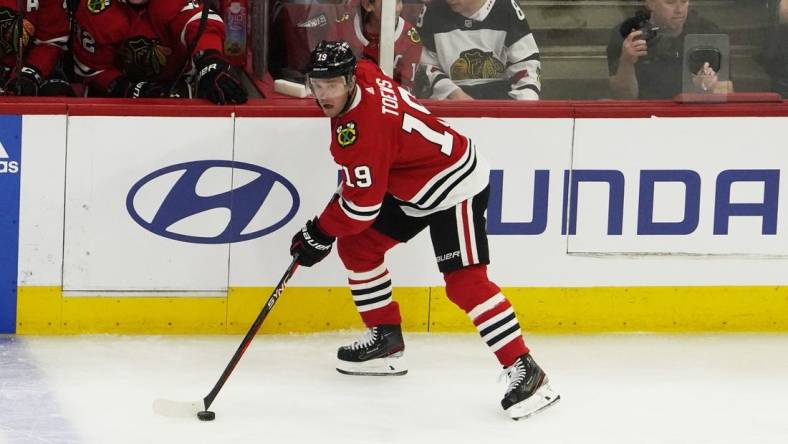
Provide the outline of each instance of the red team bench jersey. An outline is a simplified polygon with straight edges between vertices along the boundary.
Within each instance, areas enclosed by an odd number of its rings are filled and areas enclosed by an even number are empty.
[[[36,67],[44,78],[48,77],[58,61],[67,48],[69,35],[69,21],[63,0],[26,0],[22,3],[27,7],[24,13],[24,27],[29,37],[26,43],[25,58],[24,63]],[[12,31],[16,25],[17,0],[0,0],[0,50],[2,65],[13,68],[16,64],[18,41],[14,41]]]
[[[411,216],[423,216],[452,207],[482,191],[488,185],[489,167],[477,153],[471,141],[434,116],[370,61],[360,60],[356,70],[356,92],[348,111],[340,116],[331,119],[332,135],[330,150],[335,161],[343,170],[343,179],[338,198],[329,203],[319,218],[319,227],[330,235],[340,237],[360,232],[372,224],[380,211],[384,197],[387,193],[398,199],[404,212]]]
[[[77,23],[76,35],[78,40],[73,46],[75,70],[89,85],[102,93],[106,93],[110,83],[124,73],[131,81],[173,81],[185,63],[187,46],[197,33],[203,5],[195,0],[152,0],[145,8],[135,9],[118,0],[81,0],[75,14]],[[195,53],[209,49],[223,51],[224,25],[219,15],[209,13],[205,29],[195,49]]]
[[[402,86],[409,90],[414,86],[414,74],[420,61],[422,50],[421,40],[418,33],[414,27],[400,16],[397,20],[394,32],[394,51],[395,57],[393,78]],[[344,40],[348,42],[358,57],[362,57],[378,63],[380,48],[379,35],[365,35],[361,14],[356,13],[352,19],[345,20],[337,24],[330,36],[330,40]]]

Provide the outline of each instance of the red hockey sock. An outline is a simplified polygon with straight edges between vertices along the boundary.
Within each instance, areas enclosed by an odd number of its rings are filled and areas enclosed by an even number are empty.
[[[394,324],[399,325],[401,321],[398,305],[392,298],[391,282],[388,271],[383,263],[380,266],[372,270],[361,272],[350,272],[348,281],[355,304],[367,328],[383,324]]]
[[[483,339],[494,353],[501,364],[506,367],[510,366],[518,357],[529,352],[522,335],[519,323],[510,302],[500,293],[500,289],[488,279],[485,265],[475,265],[452,272],[444,274],[447,296],[468,314]]]

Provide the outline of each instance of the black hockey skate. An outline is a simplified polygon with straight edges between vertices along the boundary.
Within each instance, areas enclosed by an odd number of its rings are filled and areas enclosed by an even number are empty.
[[[337,370],[341,373],[351,375],[394,376],[407,374],[407,368],[403,360],[404,344],[400,325],[380,325],[368,329],[360,339],[349,345],[340,347],[337,353]]]
[[[515,420],[528,417],[556,403],[560,398],[549,385],[547,376],[530,355],[526,354],[518,358],[511,366],[503,370],[508,379],[509,386],[501,402],[503,409],[508,412],[511,418]]]

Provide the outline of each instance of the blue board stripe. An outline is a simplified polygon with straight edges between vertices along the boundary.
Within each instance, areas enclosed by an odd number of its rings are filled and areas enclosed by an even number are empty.
[[[22,116],[7,116],[0,116],[0,178],[0,333],[14,333],[16,321],[17,293],[19,219],[21,159],[21,144]]]

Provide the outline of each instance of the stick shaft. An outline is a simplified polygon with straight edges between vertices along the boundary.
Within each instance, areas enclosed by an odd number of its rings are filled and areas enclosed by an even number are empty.
[[[294,273],[298,266],[298,257],[296,254],[266,303],[263,307],[248,331],[217,382],[207,396],[203,399],[206,411],[208,409],[235,368],[256,334],[259,330],[263,322],[281,295],[287,283]]]

